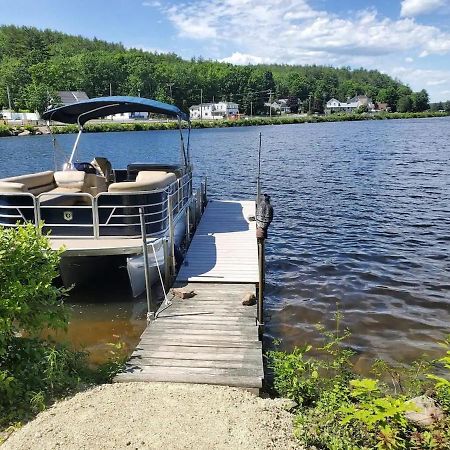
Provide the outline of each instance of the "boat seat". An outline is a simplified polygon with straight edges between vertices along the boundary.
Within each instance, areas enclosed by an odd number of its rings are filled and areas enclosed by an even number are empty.
[[[176,165],[153,164],[141,163],[132,163],[127,166],[127,180],[134,180],[139,172],[144,171],[149,171],[153,172],[158,171],[164,171],[168,173],[173,173],[178,177],[176,178],[181,178],[185,173],[184,169]]]
[[[113,171],[111,162],[106,158],[104,157],[96,156],[91,162],[91,163],[95,168],[100,176],[103,176],[106,181],[107,184],[111,183],[115,181],[114,171]]]
[[[55,182],[53,170],[42,172],[22,175],[1,179],[2,192],[6,191],[3,189],[8,189],[8,192],[29,192],[35,195],[38,195],[43,192],[47,192],[57,187]]]
[[[55,182],[58,188],[71,189],[76,189],[79,193],[83,190],[85,182],[86,174],[84,171],[70,170],[60,171],[54,173]]]
[[[19,193],[28,192],[28,190],[24,183],[0,181],[0,193]]]
[[[168,173],[147,172],[139,177],[142,172],[138,174],[137,180],[133,182],[124,182],[114,183],[109,186],[108,192],[127,192],[148,191],[162,189],[167,187],[171,184],[176,181],[176,176],[172,173],[168,174]]]
[[[66,171],[58,171],[54,173],[55,182],[57,187],[46,192],[40,197],[40,202],[44,204],[48,202],[59,203],[66,205],[74,204],[84,200],[79,196],[73,196],[68,198],[64,198],[65,195],[76,194],[83,192],[86,176],[85,172],[73,170],[68,170]]]
[[[165,171],[140,171],[136,177],[136,182],[141,182],[152,181],[157,180],[161,178],[161,175],[165,175],[168,173]]]

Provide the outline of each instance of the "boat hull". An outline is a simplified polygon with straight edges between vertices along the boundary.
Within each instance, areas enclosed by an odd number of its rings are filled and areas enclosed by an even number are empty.
[[[64,287],[87,288],[95,286],[97,282],[119,277],[128,279],[133,297],[137,297],[145,291],[145,277],[144,258],[142,253],[136,254],[137,251],[142,252],[142,245],[136,248],[136,242],[131,246],[125,246],[114,248],[110,246],[106,247],[72,249],[66,256],[62,256],[60,264],[60,274]],[[155,242],[154,251],[152,245],[148,246],[149,277],[151,285],[159,283],[164,279],[165,258],[162,240]],[[174,222],[174,242],[177,254],[180,248],[186,233],[186,209],[183,213],[179,214]],[[128,276],[123,276],[125,271]],[[57,248],[58,244],[53,245]]]

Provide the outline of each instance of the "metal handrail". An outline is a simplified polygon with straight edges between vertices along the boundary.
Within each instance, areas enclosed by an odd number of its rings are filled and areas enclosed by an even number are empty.
[[[103,192],[93,196],[89,193],[57,193],[45,192],[35,196],[30,193],[10,193],[0,194],[0,196],[27,196],[32,199],[33,205],[22,206],[18,205],[0,205],[0,209],[16,209],[13,215],[0,214],[0,225],[13,226],[12,224],[2,224],[1,218],[15,218],[27,221],[19,209],[34,209],[34,220],[36,227],[41,220],[41,210],[61,210],[70,208],[72,210],[92,210],[92,223],[85,224],[73,223],[67,224],[46,222],[46,228],[58,227],[93,228],[93,237],[100,239],[104,237],[111,238],[111,236],[100,236],[100,227],[112,227],[139,226],[139,221],[128,223],[110,223],[116,218],[123,219],[127,218],[131,219],[138,218],[140,214],[124,214],[124,209],[136,209],[163,206],[160,210],[144,213],[145,225],[152,225],[162,223],[169,220],[169,196],[171,200],[173,217],[175,218],[184,211],[189,202],[189,193],[184,194],[184,188],[192,184],[192,173],[184,175],[166,187],[149,191],[111,192]],[[162,201],[152,203],[123,205],[115,203],[109,204],[99,204],[104,196],[110,199],[116,196],[138,196],[161,193],[167,194],[167,198]],[[61,198],[80,197],[89,199],[89,205],[59,205],[51,204],[45,205],[45,197]],[[112,209],[111,213],[105,223],[101,223],[99,210]],[[156,236],[168,231],[168,226],[162,230],[158,230]],[[161,214],[160,220],[147,220]],[[70,235],[65,237],[77,238],[81,235]],[[124,238],[131,238],[136,236],[124,236],[120,236]]]

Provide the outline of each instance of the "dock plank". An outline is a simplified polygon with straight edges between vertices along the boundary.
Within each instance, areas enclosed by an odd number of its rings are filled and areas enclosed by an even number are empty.
[[[248,293],[255,293],[258,279],[258,256],[254,222],[249,222],[248,217],[254,214],[254,202],[230,202],[214,201],[209,203],[192,240],[173,287],[184,287],[197,293],[194,297],[182,300],[171,295],[172,304],[157,317],[143,332],[139,343],[128,362],[124,371],[115,377],[115,382],[161,382],[200,383],[235,386],[256,391],[261,388],[264,375],[261,343],[256,318],[256,306],[242,306],[242,299]]]

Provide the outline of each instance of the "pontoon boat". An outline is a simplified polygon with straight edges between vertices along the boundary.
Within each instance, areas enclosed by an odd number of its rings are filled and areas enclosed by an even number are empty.
[[[190,161],[189,136],[185,145],[182,127],[183,119],[189,123],[189,117],[175,106],[144,98],[114,96],[97,98],[46,111],[43,116],[48,124],[52,121],[78,125],[79,131],[72,149],[70,157],[61,170],[49,171],[16,176],[0,180],[0,226],[12,227],[29,221],[37,226],[43,221],[45,233],[49,232],[53,248],[65,247],[61,264],[61,274],[64,284],[82,283],[95,278],[102,265],[127,265],[134,296],[139,295],[145,289],[142,252],[142,233],[146,234],[153,250],[148,254],[153,282],[157,277],[157,266],[163,267],[169,258],[174,259],[174,254],[184,238],[189,221],[188,209],[198,197],[193,195],[192,168]],[[84,126],[89,120],[126,112],[144,112],[162,114],[177,119],[180,133],[181,161],[179,165],[165,165],[146,163],[129,163],[126,168],[113,168],[108,158],[96,156],[91,162],[77,161],[77,148]],[[169,246],[169,252],[163,251],[165,241]],[[142,213],[145,227],[141,227]]]

